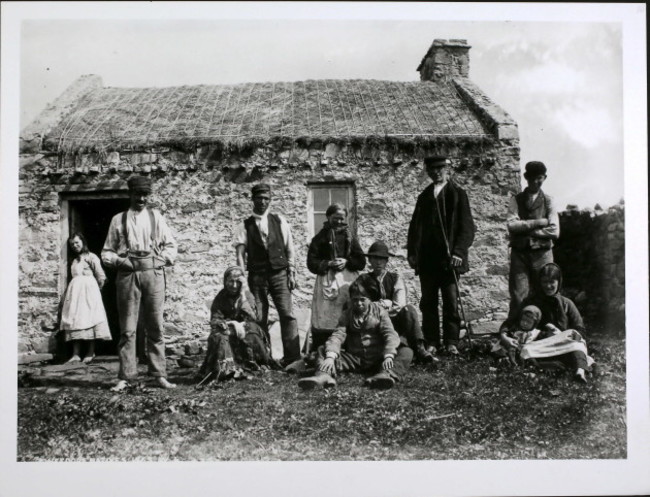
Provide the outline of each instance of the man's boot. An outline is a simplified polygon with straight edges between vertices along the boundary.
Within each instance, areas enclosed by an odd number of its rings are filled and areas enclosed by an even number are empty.
[[[421,340],[417,345],[415,352],[416,357],[418,361],[424,364],[430,364],[438,361],[438,359],[433,355],[434,354],[427,349]]]
[[[330,388],[336,386],[336,382],[334,378],[327,373],[321,371],[317,371],[314,375],[309,377],[303,378],[298,381],[298,385],[301,389],[306,390],[311,390],[317,387],[321,386],[325,388]]]
[[[395,384],[395,380],[388,371],[384,370],[366,379],[365,384],[371,388],[384,389],[388,389],[392,388]]]

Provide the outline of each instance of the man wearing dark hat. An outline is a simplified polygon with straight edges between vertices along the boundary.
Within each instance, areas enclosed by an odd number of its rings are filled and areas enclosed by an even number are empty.
[[[509,318],[515,319],[521,303],[537,286],[537,273],[545,264],[553,262],[553,241],[559,237],[559,220],[558,215],[554,208],[551,198],[540,189],[546,178],[547,169],[543,162],[536,161],[526,163],[524,176],[528,186],[520,193],[510,198],[508,208],[507,226],[510,239],[511,254],[509,282],[510,302]]]
[[[417,311],[414,306],[407,304],[407,291],[405,283],[399,273],[386,270],[389,258],[394,256],[383,241],[379,240],[373,243],[366,255],[372,270],[359,276],[357,280],[367,290],[370,300],[377,303],[387,311],[395,329],[400,336],[401,341],[415,351],[415,355],[421,362],[428,363],[436,362],[436,358],[426,349],[425,342],[420,325]]]
[[[248,281],[250,290],[256,301],[256,305],[262,312],[262,327],[268,332],[267,326],[269,305],[268,294],[270,293],[279,316],[284,353],[284,364],[286,365],[300,359],[300,348],[297,321],[293,314],[291,293],[295,287],[294,249],[291,231],[287,222],[282,216],[268,212],[271,199],[271,189],[268,184],[260,183],[252,187],[253,214],[243,222],[234,243],[237,253],[237,261],[239,266],[248,270]]]
[[[136,333],[140,308],[144,313],[147,336],[147,352],[150,374],[155,377],[158,385],[163,388],[175,388],[166,378],[165,345],[163,335],[163,308],[165,297],[165,282],[164,267],[172,265],[178,252],[173,235],[164,218],[158,211],[147,207],[152,190],[151,178],[140,176],[131,176],[128,181],[130,200],[130,208],[112,218],[101,256],[105,265],[116,269],[117,306],[121,333],[118,349],[120,363],[118,384],[112,389],[119,391],[129,386],[128,381],[137,378]]]
[[[466,192],[450,180],[449,160],[443,156],[425,157],[424,162],[427,174],[433,181],[418,197],[408,232],[408,262],[420,277],[422,295],[420,303],[423,318],[422,325],[423,334],[429,345],[435,348],[440,347],[440,332],[438,310],[438,292],[441,292],[443,308],[443,341],[447,354],[458,355],[457,345],[460,332],[460,317],[458,309],[458,289],[453,272],[464,273],[468,271],[468,250],[473,242],[475,229],[468,199]]]

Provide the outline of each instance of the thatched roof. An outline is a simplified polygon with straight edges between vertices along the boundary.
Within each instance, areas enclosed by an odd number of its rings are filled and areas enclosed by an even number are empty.
[[[290,83],[253,83],[212,86],[205,85],[164,88],[101,88],[88,92],[45,138],[44,148],[64,152],[87,150],[105,150],[175,145],[190,146],[209,143],[240,144],[253,141],[260,143],[279,138],[299,139],[346,140],[373,137],[381,139],[443,138],[469,140],[485,140],[491,136],[458,93],[453,83],[379,81],[375,80],[310,80]]]

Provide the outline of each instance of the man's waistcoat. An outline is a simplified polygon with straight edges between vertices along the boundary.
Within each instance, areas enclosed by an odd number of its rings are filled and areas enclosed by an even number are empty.
[[[376,302],[382,298],[378,280],[370,273],[365,273],[358,278],[360,283],[367,291],[371,301]],[[392,300],[396,283],[399,277],[397,273],[393,272],[387,272],[384,277],[381,284],[384,291],[384,296],[383,298]]]
[[[531,207],[527,207],[527,199],[528,195],[525,191],[520,193],[515,196],[518,208],[518,212],[519,218],[523,220],[542,219],[548,217],[548,204],[546,195],[540,190],[538,195]],[[522,234],[511,235],[510,246],[518,250],[523,250],[531,246],[530,241],[532,237]],[[548,239],[535,239],[535,246],[541,249],[551,249],[553,246],[552,240]]]
[[[280,218],[274,214],[271,213],[267,214],[269,234],[268,232],[267,246],[265,247],[253,215],[244,221],[247,237],[247,268],[249,272],[258,272],[268,270],[276,270],[283,269],[288,267],[287,257],[280,225]]]

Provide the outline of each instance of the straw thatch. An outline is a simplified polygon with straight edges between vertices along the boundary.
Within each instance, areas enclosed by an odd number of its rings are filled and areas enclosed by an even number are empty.
[[[45,139],[45,148],[61,152],[132,149],[165,146],[193,147],[199,144],[219,143],[225,146],[259,144],[278,139],[296,141],[317,139],[351,141],[373,137],[382,140],[446,139],[472,141],[483,141],[491,137],[479,120],[458,94],[453,83],[399,82],[368,80],[311,80],[291,83],[255,83],[213,86],[189,86],[165,88],[102,88],[89,92]]]

